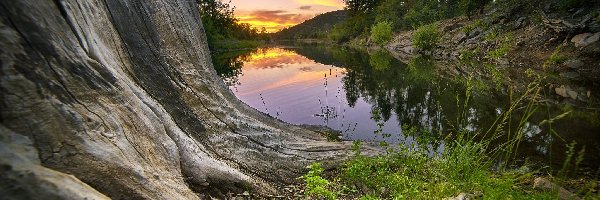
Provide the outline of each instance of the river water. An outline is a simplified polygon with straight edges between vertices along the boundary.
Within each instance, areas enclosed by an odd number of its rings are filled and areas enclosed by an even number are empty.
[[[390,144],[414,143],[424,137],[445,140],[450,136],[467,132],[488,138],[490,128],[504,112],[510,108],[511,97],[505,89],[485,81],[469,80],[464,77],[441,77],[434,71],[436,63],[424,58],[417,58],[406,64],[395,59],[383,50],[371,52],[333,46],[285,46],[254,49],[247,51],[225,52],[213,56],[213,62],[218,73],[239,99],[254,108],[271,116],[292,124],[324,125],[342,132],[343,139],[379,142],[384,141]],[[497,138],[494,144],[500,144],[521,132],[523,140],[516,149],[516,161],[559,171],[565,160],[568,144],[576,143],[574,157],[581,152],[584,159],[580,166],[580,171],[592,174],[597,171],[600,160],[600,121],[598,111],[582,109],[575,109],[567,104],[542,104],[535,107],[537,111],[528,118],[525,105],[517,107]],[[564,113],[569,113],[554,120],[549,120]],[[434,145],[443,147],[443,141]],[[523,127],[518,132],[516,127]],[[411,128],[418,131],[407,131]]]

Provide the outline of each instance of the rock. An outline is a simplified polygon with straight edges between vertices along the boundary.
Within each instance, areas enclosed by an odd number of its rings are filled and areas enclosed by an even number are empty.
[[[467,34],[463,31],[457,31],[459,32],[455,34],[453,38],[453,41],[457,41],[457,43],[461,43],[464,42],[467,38]]]
[[[43,168],[31,167],[32,176],[17,168],[3,169],[2,176],[20,183],[32,191],[47,194],[47,188],[54,187],[58,192],[79,190],[102,199],[94,190],[114,199],[198,199],[203,193],[218,194],[239,193],[251,189],[253,194],[277,194],[276,185],[287,185],[299,182],[297,178],[306,171],[304,167],[315,161],[324,162],[324,167],[330,168],[348,156],[352,142],[328,142],[316,132],[282,122],[262,114],[238,100],[224,84],[213,68],[197,6],[192,0],[121,0],[53,1],[19,0],[15,1],[0,1],[0,92],[0,117],[1,133],[11,132],[29,137]],[[83,199],[87,197],[71,191],[63,199]],[[2,198],[19,198],[17,193],[4,194],[5,185],[1,185]],[[366,145],[362,152],[374,154],[381,151]],[[18,166],[18,159],[9,159],[6,166]],[[53,180],[42,178],[44,174],[54,177],[55,182],[45,185]],[[8,145],[18,145],[19,141],[11,140]],[[214,196],[221,199],[227,196]]]
[[[483,197],[483,193],[479,192],[474,193],[476,194],[461,193],[455,197],[445,198],[443,199],[446,200],[464,200],[479,199],[482,195]]]
[[[579,73],[570,71],[566,72],[562,72],[559,74],[560,76],[561,77],[573,80],[577,80],[579,77],[580,79],[580,77]]]
[[[515,29],[521,28],[521,27],[526,25],[526,21],[524,21],[528,18],[524,17],[521,17],[517,19],[514,26]]]
[[[498,59],[497,62],[498,65],[504,65],[502,66],[510,65],[510,64],[509,60],[505,58],[500,58],[502,59]]]
[[[562,97],[575,99],[576,100],[578,95],[579,94],[575,91],[571,89],[567,86],[562,85],[562,86],[555,88],[555,93]]]
[[[593,34],[591,33],[584,33],[574,36],[571,40],[575,45],[577,47],[584,47],[596,42],[600,39],[600,32],[598,32]]]
[[[568,60],[564,63],[565,65],[566,66],[572,69],[577,69],[581,68],[584,64],[581,60],[575,59],[570,59],[572,60]]]
[[[563,188],[542,177],[539,177],[534,180],[533,187],[535,189],[543,191],[550,192],[558,191],[558,195],[559,199],[564,200],[570,199],[573,200],[578,200],[582,198],[580,198],[574,194]]]
[[[478,27],[474,29],[468,33],[468,38],[466,39],[471,39],[478,36],[483,33],[483,30],[479,27]]]

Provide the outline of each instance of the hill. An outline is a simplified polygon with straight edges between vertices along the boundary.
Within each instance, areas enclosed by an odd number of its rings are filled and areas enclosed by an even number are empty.
[[[333,27],[335,25],[342,22],[348,18],[347,11],[343,10],[339,10],[321,14],[316,16],[297,25],[289,28],[284,29],[276,33],[272,37],[278,40],[293,39],[318,38],[324,38],[327,34]]]

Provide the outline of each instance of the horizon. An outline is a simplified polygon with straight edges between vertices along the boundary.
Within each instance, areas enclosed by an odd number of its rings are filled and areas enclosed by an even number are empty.
[[[342,0],[256,0],[252,1],[244,0],[231,0],[231,5],[236,8],[234,14],[237,19],[239,19],[239,23],[248,23],[251,27],[255,27],[260,30],[263,26],[267,32],[272,33],[278,32],[282,29],[297,25],[320,14],[343,9],[345,5]]]

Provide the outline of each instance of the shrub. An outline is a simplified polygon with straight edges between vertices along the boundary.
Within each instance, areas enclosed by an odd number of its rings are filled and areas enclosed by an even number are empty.
[[[419,49],[424,50],[431,50],[436,47],[437,44],[440,38],[440,35],[437,29],[437,25],[435,24],[428,24],[430,25],[425,25],[418,28],[414,33],[412,37],[412,41],[413,45]]]
[[[329,199],[335,199],[335,195],[331,191],[326,188],[330,184],[328,180],[325,179],[320,176],[324,169],[322,168],[320,163],[314,163],[308,166],[309,172],[300,178],[305,180],[306,184],[305,195],[313,197]]]
[[[379,45],[382,45],[391,40],[392,36],[392,23],[391,23],[387,21],[382,21],[384,22],[379,22],[372,26],[371,33],[371,40],[375,43]]]

